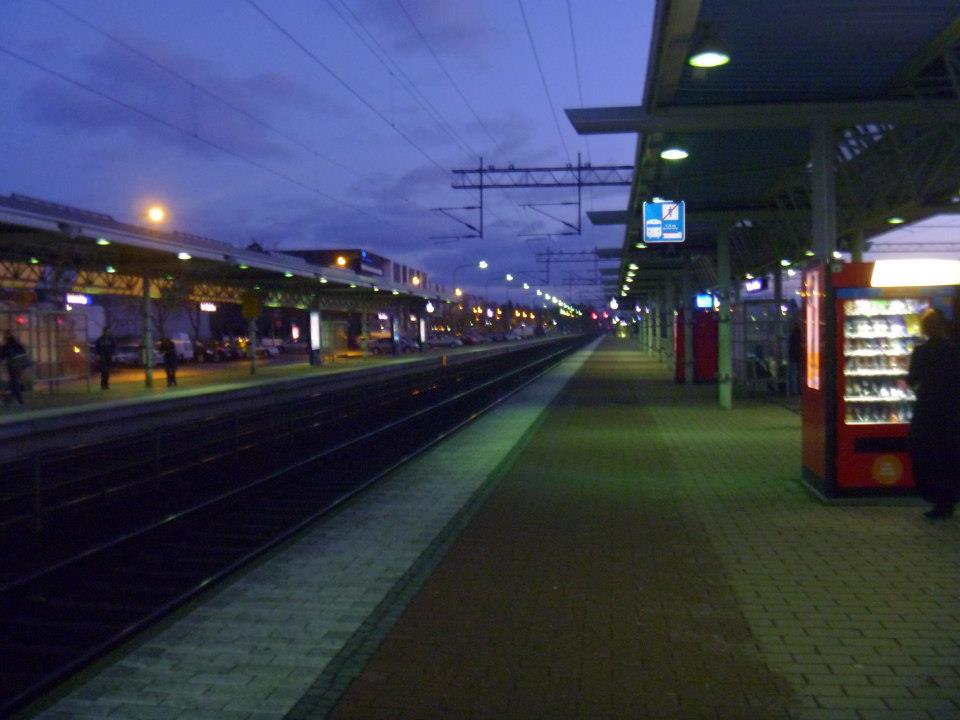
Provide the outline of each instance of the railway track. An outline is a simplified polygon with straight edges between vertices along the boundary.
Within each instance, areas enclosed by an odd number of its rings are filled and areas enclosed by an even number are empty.
[[[407,378],[315,394],[258,418],[208,418],[203,424],[171,431],[181,441],[152,466],[147,479],[118,474],[117,466],[140,468],[137,437],[119,447],[84,447],[65,458],[54,458],[50,466],[67,468],[62,484],[52,478],[45,491],[46,505],[42,529],[32,528],[22,498],[10,493],[0,507],[4,547],[13,551],[0,568],[0,717],[9,715],[203,591],[233,573],[525,385],[583,342],[572,339],[487,358],[455,368],[432,369]],[[88,467],[106,452],[123,452],[131,463],[107,463],[100,474]]]

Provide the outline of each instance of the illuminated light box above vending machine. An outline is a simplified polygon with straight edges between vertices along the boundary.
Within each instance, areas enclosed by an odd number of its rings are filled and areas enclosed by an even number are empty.
[[[876,260],[874,264],[871,280],[871,287],[928,287],[952,285],[960,285],[960,261],[944,259],[911,259]]]

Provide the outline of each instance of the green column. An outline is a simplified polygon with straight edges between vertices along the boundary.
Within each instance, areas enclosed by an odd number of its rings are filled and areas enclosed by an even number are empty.
[[[250,374],[255,376],[257,368],[256,352],[257,338],[257,327],[256,318],[250,318],[248,321],[248,344],[247,349],[250,362]]]
[[[684,312],[684,362],[685,384],[692,385],[694,381],[694,323],[695,303],[693,297],[693,284],[690,270],[686,270],[683,275],[682,304]]]
[[[726,227],[718,233],[717,244],[717,271],[719,294],[718,363],[718,401],[721,408],[726,409],[732,409],[732,352],[730,318],[730,297],[731,273],[729,239]]]
[[[665,317],[666,327],[665,352],[664,356],[668,367],[673,373],[675,360],[674,341],[676,322],[676,286],[675,279],[671,277],[667,280],[666,287]]]
[[[365,309],[361,311],[361,353],[363,358],[368,358],[368,314]]]
[[[780,266],[773,271],[774,287],[774,297],[776,305],[774,317],[774,335],[775,339],[774,356],[776,371],[775,383],[779,391],[780,384],[786,382],[784,370],[784,361],[783,342],[785,334],[784,329],[783,315],[781,309],[784,300],[783,295],[783,270]]]
[[[153,340],[151,325],[151,307],[152,303],[150,293],[151,284],[149,278],[144,277],[142,281],[143,291],[143,301],[142,305],[143,315],[142,343],[143,347],[144,375],[145,387],[150,388],[153,386],[153,369],[154,363]]]
[[[864,233],[862,228],[858,228],[854,231],[850,249],[852,255],[851,262],[863,262],[864,238]]]
[[[815,124],[811,129],[811,223],[813,250],[817,258],[823,262],[830,262],[832,253],[836,248],[837,221],[836,214],[836,162],[837,146],[833,127],[824,120]]]

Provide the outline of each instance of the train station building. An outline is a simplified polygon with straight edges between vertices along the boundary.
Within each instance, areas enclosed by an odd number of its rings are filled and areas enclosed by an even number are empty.
[[[503,306],[461,296],[426,272],[352,246],[278,253],[120,223],[109,217],[19,196],[0,198],[0,281],[8,303],[0,329],[26,327],[51,381],[89,374],[89,361],[69,361],[87,330],[54,340],[71,318],[67,294],[132,297],[145,349],[153,345],[155,305],[167,298],[235,306],[253,339],[265,307],[294,312],[311,346],[294,373],[260,360],[253,343],[239,373],[207,376],[168,394],[154,389],[150,353],[129,384],[138,390],[88,403],[51,401],[0,413],[0,712],[13,718],[336,719],[478,718],[744,720],[952,720],[960,715],[960,522],[927,516],[913,477],[907,437],[913,400],[904,380],[924,309],[937,308],[960,328],[960,262],[868,258],[882,232],[960,208],[960,7],[952,0],[882,4],[819,1],[790,4],[658,1],[641,106],[569,108],[567,118],[579,133],[636,133],[634,177],[627,206],[591,211],[591,222],[624,226],[601,308],[575,308],[561,302]],[[370,340],[382,313],[391,339],[413,328],[420,338],[474,321],[538,329],[518,341],[432,350],[367,362],[339,362],[340,330]]]

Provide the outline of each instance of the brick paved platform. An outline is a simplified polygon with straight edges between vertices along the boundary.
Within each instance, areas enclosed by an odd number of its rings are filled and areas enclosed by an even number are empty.
[[[330,714],[334,718],[844,718],[857,720],[960,717],[960,522],[929,523],[915,506],[828,507],[815,502],[799,485],[799,417],[782,408],[761,403],[725,413],[714,405],[715,387],[680,387],[669,381],[662,367],[625,344],[610,340],[593,355],[548,412],[546,418]],[[309,692],[289,717],[323,717],[325,707],[311,708]]]
[[[824,506],[809,496],[799,483],[799,416],[777,405],[740,403],[732,413],[716,408],[714,387],[677,387],[661,366],[630,343],[610,339],[592,354],[544,414],[540,412],[583,360],[583,352],[495,412],[445,442],[166,629],[157,633],[45,711],[44,718],[338,718],[564,718],[946,720],[960,717],[960,519],[930,524],[916,507],[887,504]]]

